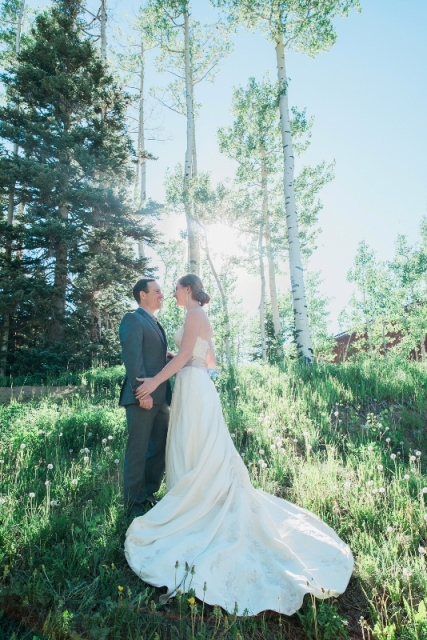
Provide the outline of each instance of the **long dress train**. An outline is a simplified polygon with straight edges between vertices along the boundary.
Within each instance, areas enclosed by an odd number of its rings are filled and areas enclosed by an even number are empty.
[[[235,448],[223,418],[219,396],[206,370],[207,341],[198,337],[191,360],[177,375],[173,396],[166,452],[166,470],[167,492],[163,499],[144,515],[135,519],[127,531],[125,550],[127,561],[136,574],[147,583],[158,587],[167,586],[169,597],[185,583],[188,589],[190,582],[198,598],[232,612],[237,604],[239,614],[253,615],[265,610],[271,610],[290,615],[300,608],[305,593],[309,592],[320,598],[338,595],[345,590],[353,569],[353,558],[349,548],[330,527],[313,514],[282,499],[253,488],[246,468]],[[182,327],[174,336],[179,347],[183,332]],[[194,575],[187,576],[185,563],[194,568]]]

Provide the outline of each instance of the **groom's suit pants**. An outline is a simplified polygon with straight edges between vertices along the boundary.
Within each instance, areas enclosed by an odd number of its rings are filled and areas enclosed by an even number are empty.
[[[124,465],[124,495],[125,507],[130,514],[139,514],[145,500],[160,488],[165,467],[165,450],[169,418],[169,407],[167,403],[154,404],[151,410],[142,409],[138,404],[126,405],[126,411],[128,434]]]

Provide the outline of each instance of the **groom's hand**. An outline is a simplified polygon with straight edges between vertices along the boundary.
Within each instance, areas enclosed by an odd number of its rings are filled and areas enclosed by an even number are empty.
[[[170,360],[174,358],[175,356],[176,355],[172,352],[168,351],[167,354],[167,359]]]
[[[139,403],[141,408],[148,410],[150,410],[153,406],[153,399],[151,395],[149,395],[142,399],[139,399]]]

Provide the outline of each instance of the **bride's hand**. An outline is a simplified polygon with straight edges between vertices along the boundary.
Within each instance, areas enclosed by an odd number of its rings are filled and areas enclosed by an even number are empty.
[[[144,383],[136,389],[135,394],[136,398],[139,400],[143,399],[152,394],[158,386],[154,380],[154,378],[136,378],[136,380]]]

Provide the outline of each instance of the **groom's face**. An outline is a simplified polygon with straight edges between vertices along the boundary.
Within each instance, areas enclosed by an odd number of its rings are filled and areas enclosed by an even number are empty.
[[[145,308],[151,312],[157,311],[162,308],[163,302],[164,297],[161,289],[159,284],[156,281],[147,283],[148,293],[141,291],[141,305]]]

